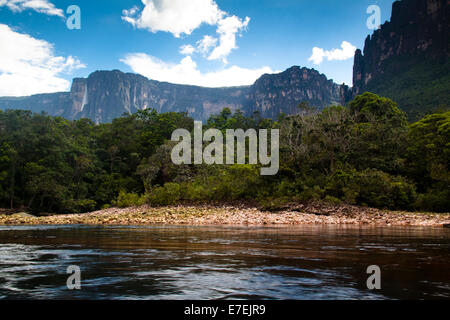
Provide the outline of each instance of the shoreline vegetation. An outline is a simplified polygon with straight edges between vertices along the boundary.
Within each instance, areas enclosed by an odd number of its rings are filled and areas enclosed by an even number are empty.
[[[450,213],[426,213],[383,210],[365,207],[349,205],[339,205],[314,202],[307,204],[292,204],[279,211],[268,211],[248,204],[198,205],[189,204],[158,207],[153,207],[146,205],[124,208],[118,208],[114,207],[88,213],[42,216],[38,217],[23,212],[19,213],[7,214],[8,210],[0,210],[0,225],[67,225],[72,224],[95,225],[242,225],[260,226],[265,225],[364,225],[383,226],[411,226],[450,227]]]
[[[331,106],[321,110],[302,102],[292,116],[279,114],[277,119],[264,119],[258,111],[249,115],[226,108],[202,125],[205,134],[212,129],[220,136],[225,137],[232,131],[236,158],[227,160],[223,144],[212,142],[203,148],[203,156],[213,146],[215,161],[196,161],[196,141],[188,141],[182,152],[190,162],[183,164],[173,160],[173,153],[179,143],[173,133],[180,130],[195,137],[195,121],[186,113],[159,113],[151,108],[115,119],[111,123],[97,124],[88,119],[70,121],[63,118],[17,110],[0,111],[0,208],[9,208],[40,215],[44,212],[51,214],[72,214],[73,221],[87,219],[76,214],[90,213],[114,207],[125,208],[145,205],[170,208],[184,204],[249,204],[263,211],[289,212],[274,216],[260,213],[253,217],[229,217],[230,221],[285,219],[289,222],[322,220],[367,221],[371,218],[340,216],[340,209],[328,216],[319,210],[312,216],[298,216],[289,220],[290,204],[328,203],[336,208],[363,208],[361,212],[376,215],[382,212],[364,208],[377,208],[381,210],[450,213],[450,173],[449,169],[450,147],[450,111],[431,114],[414,123],[408,123],[407,116],[394,101],[365,91],[346,106]],[[261,168],[266,166],[264,153],[258,152],[259,163],[250,150],[263,150],[270,145],[271,153],[276,153],[277,175],[261,175]],[[272,134],[265,147],[261,140],[251,139],[251,132],[267,132],[277,129],[279,145],[272,152]],[[208,219],[223,220],[227,210],[219,214],[216,207]],[[62,217],[56,216],[52,218],[38,218],[44,223]],[[178,213],[182,216],[186,207],[181,206]],[[241,215],[232,205],[229,211]],[[186,209],[190,216],[199,214]],[[159,209],[145,209],[159,214]],[[150,221],[160,222],[150,214]],[[186,218],[184,223],[197,223]],[[132,216],[138,223],[142,217]],[[381,221],[390,220],[373,217]]]

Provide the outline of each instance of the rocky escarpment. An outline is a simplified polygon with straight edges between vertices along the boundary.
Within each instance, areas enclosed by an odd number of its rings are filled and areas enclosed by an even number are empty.
[[[71,91],[71,104],[70,113],[64,115],[70,119],[83,118],[89,118],[97,122],[109,122],[125,113],[131,114],[141,110],[152,108],[159,112],[168,112],[172,111],[185,112],[197,119],[205,119],[211,114],[221,111],[225,106],[233,110],[243,109],[248,87],[221,88],[217,89],[182,85],[178,85],[150,80],[137,74],[125,73],[116,70],[114,71],[99,71],[95,72],[85,79],[74,79]]]
[[[25,109],[37,112],[45,111],[51,115],[62,116],[69,119],[89,118],[98,123],[109,122],[125,113],[133,113],[139,110],[152,108],[159,112],[186,112],[196,120],[205,120],[212,114],[219,113],[223,108],[227,107],[234,111],[239,109],[248,114],[258,111],[265,117],[276,118],[279,113],[292,114],[296,112],[296,106],[302,102],[307,102],[312,105],[320,108],[340,102],[341,87],[315,70],[305,68],[293,67],[280,74],[264,75],[251,86],[219,88],[211,88],[167,83],[150,80],[140,75],[116,71],[98,71],[93,73],[87,78],[77,78],[73,80],[71,91],[67,93],[59,93],[17,98],[0,98],[0,109]]]
[[[71,101],[70,97],[70,93],[66,92],[61,92],[59,93],[43,94],[39,94],[27,97],[0,97],[0,109],[6,110],[7,109],[13,109],[28,110],[37,113],[45,112],[51,115],[57,116],[61,116],[65,114],[70,105]]]
[[[431,108],[449,104],[449,57],[450,53],[449,16],[450,0],[402,0],[393,3],[391,20],[383,25],[365,40],[364,51],[357,50],[354,59],[353,84],[353,96],[369,91],[389,97],[398,102],[400,107],[412,114],[420,114]]]
[[[313,69],[301,68],[294,66],[279,74],[268,75],[264,75],[256,81],[249,91],[249,102],[246,110],[250,112],[258,111],[263,117],[276,119],[279,114],[282,113],[290,115],[298,112],[297,107],[300,102],[307,102],[312,106],[322,107],[339,104],[341,103],[341,86],[336,84],[332,80],[328,80],[325,75],[321,74]]]

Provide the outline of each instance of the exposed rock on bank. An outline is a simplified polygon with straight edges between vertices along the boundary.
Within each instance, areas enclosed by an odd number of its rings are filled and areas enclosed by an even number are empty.
[[[450,214],[399,212],[387,211],[362,207],[343,205],[338,206],[322,204],[318,205],[312,204],[308,205],[299,205],[291,209],[275,213],[262,211],[256,208],[245,206],[188,206],[184,205],[167,207],[155,208],[144,206],[120,209],[112,208],[84,214],[60,215],[41,217],[36,217],[20,215],[0,215],[0,225],[41,224],[60,224],[118,225],[182,224],[197,225],[266,225],[285,224],[289,225],[306,224],[354,224],[398,226],[442,226],[450,224]]]

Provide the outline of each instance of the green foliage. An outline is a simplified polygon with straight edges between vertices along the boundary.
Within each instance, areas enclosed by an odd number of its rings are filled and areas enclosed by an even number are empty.
[[[225,108],[219,115],[212,115],[208,120],[205,128],[214,128],[225,132],[226,129],[243,129],[244,131],[251,128],[256,129],[265,128],[269,128],[274,125],[273,121],[269,119],[263,119],[257,111],[250,117],[245,117],[242,112],[243,111],[238,110],[233,114],[229,108]]]
[[[291,116],[282,115],[277,122],[261,118],[258,112],[248,117],[239,111],[232,113],[228,108],[209,119],[205,128],[217,128],[224,132],[228,129],[280,129],[280,168],[277,176],[260,176],[260,165],[239,164],[233,165],[174,165],[171,160],[171,151],[175,143],[169,140],[174,129],[184,128],[192,132],[194,120],[181,113],[169,113],[159,114],[152,109],[115,119],[112,123],[96,125],[88,119],[73,121],[25,111],[0,111],[0,207],[25,207],[35,212],[84,212],[114,206],[124,207],[141,205],[147,201],[151,205],[173,205],[184,201],[195,202],[258,201],[265,210],[282,210],[292,201],[320,200],[336,204],[343,202],[380,208],[449,211],[450,112],[430,115],[411,125],[407,123],[405,115],[392,100],[368,92],[355,98],[348,107],[332,106],[318,112],[301,103],[299,114]]]
[[[419,183],[421,190],[425,190],[430,187],[436,184],[440,184],[443,188],[447,188],[450,184],[449,160],[450,158],[450,112],[430,115],[411,125],[408,137],[408,142],[407,155],[410,174],[421,183]]]
[[[339,199],[329,195],[327,195],[324,199],[325,202],[335,205],[339,205],[342,204],[342,201]]]
[[[351,147],[349,151],[349,163],[359,170],[370,168],[378,169],[393,174],[402,172],[404,164],[404,158],[406,143],[405,143],[408,130],[408,124],[405,113],[398,108],[396,104],[392,100],[378,96],[372,93],[367,92],[359,96],[349,103],[349,109],[355,123],[352,128],[351,139]]]
[[[384,172],[374,169],[367,169],[363,171],[350,170],[348,171],[340,170],[330,177],[326,186],[326,194],[336,199],[340,199],[348,203],[365,205],[378,208],[399,209],[412,209],[416,198],[415,186],[400,176],[392,176]]]
[[[425,193],[419,195],[414,206],[417,209],[433,212],[448,212],[450,207],[450,188],[444,189],[435,189],[430,189]]]
[[[407,161],[408,159],[408,174],[417,182],[418,190],[423,193],[417,200],[416,207],[432,211],[449,211],[450,205],[450,174],[449,170],[450,148],[450,112],[429,115],[417,122],[411,125],[408,136]]]
[[[272,212],[276,212],[281,211],[287,209],[289,205],[292,201],[293,200],[288,197],[280,197],[276,198],[269,198],[260,200],[260,209],[266,211]]]
[[[176,183],[166,183],[163,187],[157,186],[152,189],[148,196],[148,201],[150,205],[155,206],[173,205],[180,201],[181,197],[181,186]]]
[[[240,165],[236,164],[236,165],[225,166],[216,170],[207,176],[200,177],[198,181],[208,188],[208,198],[212,200],[224,201],[231,200],[244,199],[249,200],[256,196],[261,186],[261,181],[259,168],[254,165]]]
[[[364,94],[357,96],[354,100],[349,103],[349,109],[351,113],[355,115],[356,122],[361,123],[367,123],[380,122],[394,126],[403,126],[407,124],[406,114],[397,107],[397,104],[388,98],[380,97],[375,94],[366,91]]]
[[[406,112],[410,121],[416,121],[428,114],[449,111],[450,105],[450,61],[443,62],[438,59],[434,60],[420,57],[415,58],[411,57],[406,59],[404,58],[391,58],[387,60],[389,64],[384,66],[383,69],[388,70],[403,70],[402,72],[392,73],[387,72],[377,79],[369,82],[368,86],[366,89],[379,95],[391,98],[398,103],[401,109]]]
[[[133,193],[128,193],[122,190],[123,191],[120,191],[118,196],[117,198],[112,204],[120,208],[123,208],[142,205],[146,203],[146,198],[144,195],[140,195]]]
[[[136,114],[124,116],[115,120],[110,124],[95,125],[92,121],[85,119],[70,121],[56,117],[50,117],[44,114],[33,114],[27,111],[8,110],[0,113],[0,207],[26,207],[35,212],[56,212],[60,213],[83,212],[99,209],[117,200],[120,191],[124,190],[128,193],[145,193],[145,188],[137,169],[142,162],[152,156],[163,143],[171,137],[171,132],[177,128],[193,129],[193,120],[180,113],[171,113],[159,114],[152,110],[141,111]]]
[[[88,212],[95,210],[97,207],[96,201],[87,199],[75,200],[69,199],[65,205],[66,208],[69,208],[65,211],[70,211],[75,213],[79,213]]]
[[[255,199],[264,189],[258,166],[252,165],[231,165],[227,166],[205,167],[195,176],[193,180],[180,183],[167,183],[162,186],[156,186],[151,189],[149,193],[149,203],[152,205],[165,205],[174,204],[179,201],[192,201],[190,202],[247,200]]]
[[[403,177],[393,177],[386,173],[376,170],[368,169],[358,174],[356,181],[358,188],[357,203],[379,208],[398,209],[411,209],[416,198],[415,187],[409,183]]]

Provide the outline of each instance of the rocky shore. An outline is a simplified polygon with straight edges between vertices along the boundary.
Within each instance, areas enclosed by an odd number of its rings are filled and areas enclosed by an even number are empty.
[[[164,224],[207,225],[269,225],[284,224],[289,225],[312,224],[352,224],[398,226],[450,226],[450,213],[439,214],[396,211],[389,211],[363,207],[344,205],[310,204],[299,204],[278,212],[267,212],[254,207],[243,205],[224,206],[210,205],[183,205],[154,208],[146,205],[137,207],[125,208],[111,208],[84,214],[56,215],[41,217],[36,217],[25,213],[5,214],[0,214],[0,225],[29,225],[52,224],[56,225],[69,224],[108,225],[141,225]]]

